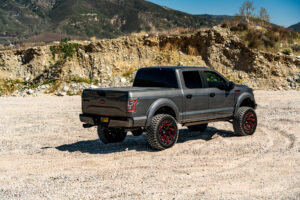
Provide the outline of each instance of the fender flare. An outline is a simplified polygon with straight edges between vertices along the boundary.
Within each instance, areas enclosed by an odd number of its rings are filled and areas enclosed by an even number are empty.
[[[243,101],[248,98],[255,103],[255,100],[253,94],[248,93],[250,92],[246,92],[242,94],[238,97],[238,98],[236,102],[236,103],[234,110],[234,114],[240,106]]]
[[[175,103],[171,100],[166,98],[161,98],[152,103],[147,112],[147,114],[146,127],[150,126],[151,120],[155,113],[155,112],[161,108],[166,106],[172,108],[175,113],[177,122],[178,120],[179,122],[179,110]]]

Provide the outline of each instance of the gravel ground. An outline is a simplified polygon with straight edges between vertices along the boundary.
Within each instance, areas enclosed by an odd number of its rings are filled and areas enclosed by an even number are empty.
[[[240,137],[234,136],[231,123],[210,123],[208,130],[202,134],[194,132],[190,134],[185,127],[181,128],[179,141],[173,148],[159,152],[151,150],[145,141],[145,135],[135,137],[129,134],[124,143],[108,145],[104,145],[98,140],[95,128],[83,129],[78,117],[81,106],[80,97],[56,97],[50,96],[19,98],[14,97],[0,98],[0,199],[152,199],[271,199],[300,199],[300,92],[294,91],[283,92],[273,91],[256,91],[255,95],[259,105],[257,111],[259,119],[259,126],[254,136]]]

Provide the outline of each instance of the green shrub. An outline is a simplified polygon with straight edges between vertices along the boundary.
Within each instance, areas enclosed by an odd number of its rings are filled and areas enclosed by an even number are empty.
[[[54,60],[55,59],[55,55],[58,54],[59,54],[59,61],[64,61],[64,63],[67,59],[70,60],[72,59],[76,52],[77,47],[78,49],[78,44],[72,43],[70,43],[71,39],[72,38],[65,38],[61,40],[59,46],[52,46],[51,45],[50,50],[52,54]]]
[[[246,40],[248,41],[248,46],[251,48],[257,48],[263,44],[262,40],[263,36],[263,32],[260,30],[249,30],[246,36]]]
[[[236,25],[231,27],[230,30],[233,31],[245,31],[249,29],[249,27],[248,23],[242,22],[241,22]]]
[[[72,79],[71,77],[71,82],[80,83],[86,83],[90,84],[94,82],[91,80],[91,79],[79,77],[73,77]]]
[[[286,55],[291,55],[292,53],[292,49],[288,48],[286,48],[282,50],[282,53]]]

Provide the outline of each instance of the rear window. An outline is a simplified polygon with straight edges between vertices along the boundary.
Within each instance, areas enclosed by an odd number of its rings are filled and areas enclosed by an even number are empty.
[[[174,70],[165,68],[148,68],[150,69],[145,68],[139,70],[136,75],[133,86],[136,87],[154,87],[173,88],[178,88],[178,85],[176,75]]]
[[[202,88],[202,84],[201,79],[199,73],[199,71],[184,71],[183,74],[184,80],[186,87],[191,89],[198,88]]]

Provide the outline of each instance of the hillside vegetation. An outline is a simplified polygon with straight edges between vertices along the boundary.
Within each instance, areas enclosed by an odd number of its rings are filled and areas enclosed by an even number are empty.
[[[222,21],[221,27],[230,29],[233,35],[238,36],[249,48],[261,50],[268,52],[275,53],[290,55],[300,55],[300,33],[293,31],[289,29],[273,25],[268,23],[264,24],[260,24],[257,22],[251,22],[247,23],[236,20],[227,21]]]

